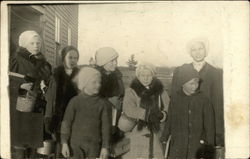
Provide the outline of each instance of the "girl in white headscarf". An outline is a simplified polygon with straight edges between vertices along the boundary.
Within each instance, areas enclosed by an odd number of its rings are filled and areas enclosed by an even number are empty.
[[[44,131],[44,127],[43,123],[44,117],[43,113],[45,109],[45,105],[44,92],[48,83],[51,73],[51,66],[46,60],[42,53],[40,52],[42,40],[38,33],[34,31],[26,31],[20,34],[19,41],[19,46],[18,51],[14,55],[10,57],[10,85],[10,107],[11,129],[11,144],[13,148],[13,154],[12,158],[30,158],[35,157],[35,149],[39,147],[43,147],[43,141],[45,136]],[[35,98],[35,103],[33,108],[28,112],[21,108],[17,107],[17,98],[25,96],[32,93]],[[16,77],[17,73],[20,77]],[[41,82],[43,86],[41,89]],[[32,151],[28,151],[29,148]],[[31,154],[28,152],[32,152]]]
[[[167,93],[164,88],[160,80],[157,79],[156,74],[156,68],[150,63],[142,63],[137,67],[136,72],[136,77],[131,83],[129,88],[126,89],[123,104],[123,112],[126,116],[134,121],[136,121],[136,125],[131,131],[126,133],[125,136],[131,139],[131,144],[130,151],[123,156],[123,159],[140,158],[152,158],[163,159],[163,150],[161,146],[159,138],[161,133],[163,124],[166,120],[169,102],[169,98]]]

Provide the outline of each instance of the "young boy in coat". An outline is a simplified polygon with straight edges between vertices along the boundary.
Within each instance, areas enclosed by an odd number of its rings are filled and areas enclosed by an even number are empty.
[[[69,144],[72,149],[73,155],[72,153],[73,158],[81,159],[88,158],[97,158],[99,157],[104,159],[108,157],[108,150],[109,146],[111,121],[110,122],[109,116],[111,112],[111,104],[102,98],[97,95],[99,91],[100,87],[101,79],[101,75],[99,71],[93,68],[89,67],[85,67],[80,70],[78,77],[78,87],[81,91],[81,93],[71,99],[65,113],[61,128],[62,155],[63,153],[64,157],[70,157],[70,151]]]
[[[209,158],[214,154],[205,154],[206,152],[204,150],[203,154],[198,154],[200,150],[208,145],[212,146],[214,145],[215,135],[214,112],[212,107],[207,97],[198,89],[200,80],[198,73],[186,67],[179,69],[180,73],[181,87],[177,91],[173,93],[168,113],[168,119],[165,126],[161,139],[162,142],[166,142],[171,134],[171,140],[169,145],[168,158],[172,159],[181,158],[189,159],[200,158]]]

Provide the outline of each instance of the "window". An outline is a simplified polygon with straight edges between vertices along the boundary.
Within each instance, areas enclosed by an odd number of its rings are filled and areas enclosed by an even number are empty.
[[[55,42],[60,43],[60,18],[56,16],[55,17]]]
[[[68,27],[68,45],[71,45],[71,37],[72,39],[71,35],[72,37],[71,33],[71,29],[72,28]]]

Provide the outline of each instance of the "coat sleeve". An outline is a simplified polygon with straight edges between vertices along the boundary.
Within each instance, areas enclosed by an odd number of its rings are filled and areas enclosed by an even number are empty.
[[[45,112],[45,117],[48,118],[52,118],[55,112],[55,108],[56,96],[56,91],[57,85],[55,80],[52,75],[49,81],[49,85],[47,91],[45,95],[45,98],[47,102]]]
[[[166,93],[165,89],[161,95],[161,98],[163,106],[163,107],[162,111],[164,116],[163,117],[161,121],[162,122],[166,121],[168,111],[170,99],[167,92]]]
[[[215,137],[215,126],[214,115],[214,111],[212,106],[209,101],[208,99],[207,102],[204,103],[203,116],[205,133],[206,135],[206,142],[211,145],[214,145]]]
[[[165,91],[163,91],[163,93],[161,95],[162,102],[164,106],[163,109],[164,111],[168,112],[169,105],[170,101],[170,99],[167,92]]]
[[[124,98],[123,103],[123,110],[125,114],[129,117],[136,119],[146,120],[145,119],[145,114],[146,110],[142,108],[138,105],[137,98],[140,98],[138,97],[137,97],[134,91],[130,88],[126,89]]]
[[[73,103],[75,103],[74,97],[73,99],[71,99],[66,109],[63,120],[61,126],[61,142],[64,143],[68,143],[68,141],[70,137],[71,133],[70,135],[73,120],[75,116],[76,110],[75,106],[77,106]]]
[[[109,148],[110,146],[110,138],[111,124],[109,116],[110,115],[109,111],[111,110],[109,110],[112,106],[111,107],[110,103],[106,102],[106,106],[105,104],[104,106],[101,117],[102,123],[101,132],[102,130],[102,148]]]
[[[172,114],[172,102],[170,102],[168,113],[168,116],[166,121],[165,124],[163,131],[160,138],[161,142],[166,142],[171,134],[171,128]]]
[[[223,81],[222,70],[217,70],[215,73],[213,86],[212,87],[212,93],[211,98],[215,113],[215,120],[216,138],[216,145],[224,146],[224,118],[223,99]]]
[[[11,95],[15,94],[16,95],[18,94],[18,90],[19,90],[21,84],[25,83],[26,81],[22,78],[11,76],[9,76],[10,85],[9,83],[10,93]],[[19,73],[19,68],[20,66],[18,61],[14,55],[12,55],[11,57],[10,55],[9,64],[9,71],[12,72]]]

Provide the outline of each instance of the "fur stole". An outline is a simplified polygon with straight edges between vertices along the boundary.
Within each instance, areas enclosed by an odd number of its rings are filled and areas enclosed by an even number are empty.
[[[163,85],[159,79],[155,78],[153,78],[153,79],[150,85],[149,84],[149,89],[148,89],[140,83],[140,82],[136,77],[132,82],[130,86],[136,93],[141,99],[141,102],[140,107],[141,107],[145,109],[150,108],[148,107],[153,107],[158,106],[158,99],[159,95],[163,92],[164,88]]]

